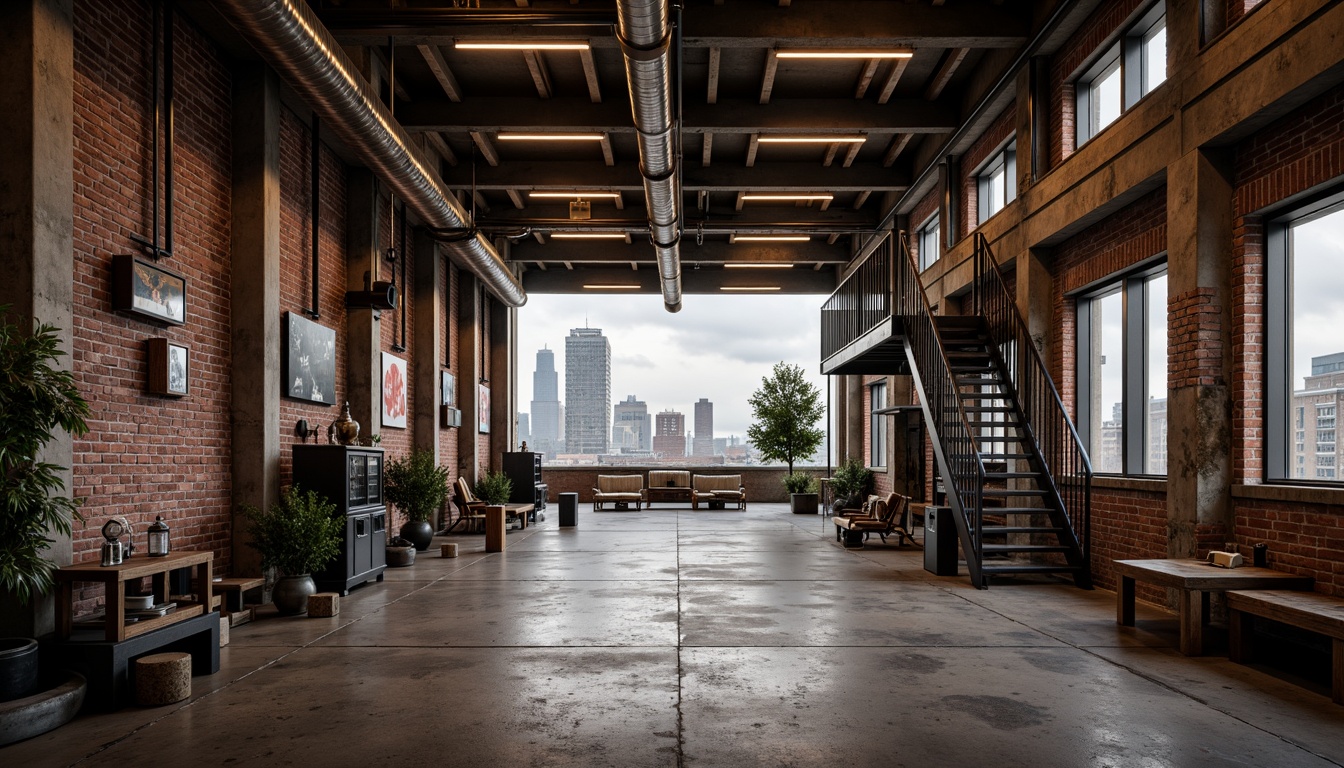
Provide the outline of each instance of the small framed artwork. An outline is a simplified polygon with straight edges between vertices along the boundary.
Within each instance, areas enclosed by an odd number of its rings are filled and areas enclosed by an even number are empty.
[[[186,319],[187,284],[185,278],[162,268],[153,263],[130,254],[120,254],[113,257],[112,302],[113,311],[164,325],[183,325]]]
[[[336,331],[314,322],[294,312],[287,312],[286,317],[286,351],[282,358],[283,392],[287,397],[325,405],[335,405],[336,363]]]
[[[150,393],[173,397],[183,397],[189,394],[190,378],[189,347],[161,338],[147,340],[147,354],[149,366],[149,388]]]
[[[455,393],[455,379],[453,375],[444,370],[441,374],[441,405],[446,405],[450,406],[454,405],[456,400]]]
[[[478,433],[490,433],[490,390],[488,386],[480,383],[479,388],[478,419]]]
[[[382,409],[381,426],[405,429],[407,425],[407,376],[406,361],[390,353],[382,353],[382,380],[381,393]]]

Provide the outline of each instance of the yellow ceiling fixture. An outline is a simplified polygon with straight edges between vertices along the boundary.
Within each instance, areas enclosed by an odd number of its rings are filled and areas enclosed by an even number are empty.
[[[776,57],[782,59],[861,59],[865,60],[882,59],[908,59],[913,57],[913,51],[905,50],[883,49],[870,50],[858,49],[794,49],[790,50],[776,50]]]
[[[500,141],[587,141],[600,142],[606,137],[601,133],[525,133],[501,132],[496,134],[496,139]]]
[[[549,234],[552,239],[587,240],[624,240],[628,237],[625,233],[613,232],[557,232]]]
[[[724,286],[719,289],[725,292],[764,292],[777,291],[781,290],[781,286]]]
[[[745,201],[786,201],[790,202],[803,201],[828,201],[833,200],[834,195],[830,194],[744,194],[741,198]]]
[[[584,191],[532,191],[528,193],[529,198],[564,199],[596,199],[600,198],[607,199],[615,199],[621,196],[618,192]]]
[[[725,263],[723,267],[733,269],[790,269],[794,267],[794,263]]]
[[[811,239],[809,235],[742,235],[734,234],[730,236],[730,243],[760,242],[807,242]]]
[[[758,136],[758,143],[777,143],[822,144],[861,144],[866,142],[867,137],[862,135],[776,135],[768,134]]]
[[[454,48],[460,50],[504,50],[511,51],[562,50],[585,51],[590,50],[590,43],[581,41],[455,41]]]
[[[637,290],[642,287],[637,284],[585,284],[582,288],[592,290]]]

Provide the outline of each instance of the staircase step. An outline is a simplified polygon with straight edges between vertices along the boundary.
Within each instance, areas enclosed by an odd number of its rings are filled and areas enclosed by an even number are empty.
[[[982,458],[999,460],[1020,459],[1030,459],[1034,458],[1034,454],[1020,453],[981,453]],[[999,442],[1014,442],[1014,438],[1005,438]]]
[[[982,553],[988,554],[1027,553],[1058,553],[1071,551],[1070,547],[1059,545],[1025,545],[1003,544],[982,544]]]
[[[998,413],[1015,413],[1015,409],[1011,406],[962,406],[963,411],[981,412]]]
[[[1031,564],[997,565],[983,564],[980,571],[987,575],[1004,575],[1038,573],[1076,573],[1080,571],[1079,567],[1064,565],[1041,565]]]
[[[1020,478],[1037,478],[1041,477],[1045,474],[1041,472],[1027,471],[1029,472],[986,472],[986,479],[1002,480]]]
[[[1059,534],[1064,532],[1064,529],[1053,527],[1027,526],[985,526],[981,528],[982,535],[1007,534]]]
[[[1043,507],[984,507],[981,511],[981,515],[990,514],[1002,515],[1015,514],[1050,514],[1053,510]]]
[[[1047,495],[1047,491],[1039,489],[1015,489],[993,488],[984,488],[981,492],[982,496],[996,497],[1007,496],[1042,496]]]

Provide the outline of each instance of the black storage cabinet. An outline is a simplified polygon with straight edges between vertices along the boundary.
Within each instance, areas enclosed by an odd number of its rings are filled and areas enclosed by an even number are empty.
[[[534,517],[539,520],[544,518],[543,513],[546,507],[548,487],[542,480],[541,470],[542,454],[538,452],[518,452],[504,452],[503,457],[503,471],[512,481],[510,503],[534,504]]]
[[[351,588],[373,579],[382,581],[386,563],[387,513],[383,496],[384,452],[382,448],[333,445],[295,445],[293,451],[293,481],[302,491],[313,490],[337,506],[338,512],[346,517],[340,555],[323,571],[312,575],[319,589],[347,595]]]
[[[956,576],[958,572],[958,537],[952,509],[948,507],[928,506],[925,511],[924,569],[939,576]]]

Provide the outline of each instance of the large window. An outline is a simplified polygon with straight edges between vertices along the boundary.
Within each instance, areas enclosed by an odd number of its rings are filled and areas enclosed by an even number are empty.
[[[885,382],[878,382],[870,386],[870,456],[869,465],[873,467],[885,467],[887,463],[887,416],[876,412],[887,407],[887,387]]]
[[[939,259],[941,251],[940,217],[936,214],[920,227],[917,233],[917,252],[921,271],[926,269]]]
[[[1267,448],[1266,453],[1269,480],[1337,481],[1335,457],[1338,453],[1337,413],[1344,396],[1344,339],[1338,331],[1344,324],[1344,193],[1339,193],[1297,209],[1273,222],[1268,229],[1267,246],[1266,423]]]
[[[1167,277],[1164,267],[1149,268],[1109,284],[1078,298],[1078,352],[1077,395],[1078,428],[1087,446],[1094,472],[1116,474],[1166,475],[1167,460]]]
[[[990,159],[977,175],[978,207],[978,222],[984,222],[1016,198],[1016,144],[1014,140]]]
[[[1165,7],[1160,2],[1145,13],[1118,41],[1104,49],[1078,80],[1076,86],[1077,144],[1080,146],[1101,131],[1166,79],[1166,30]]]

